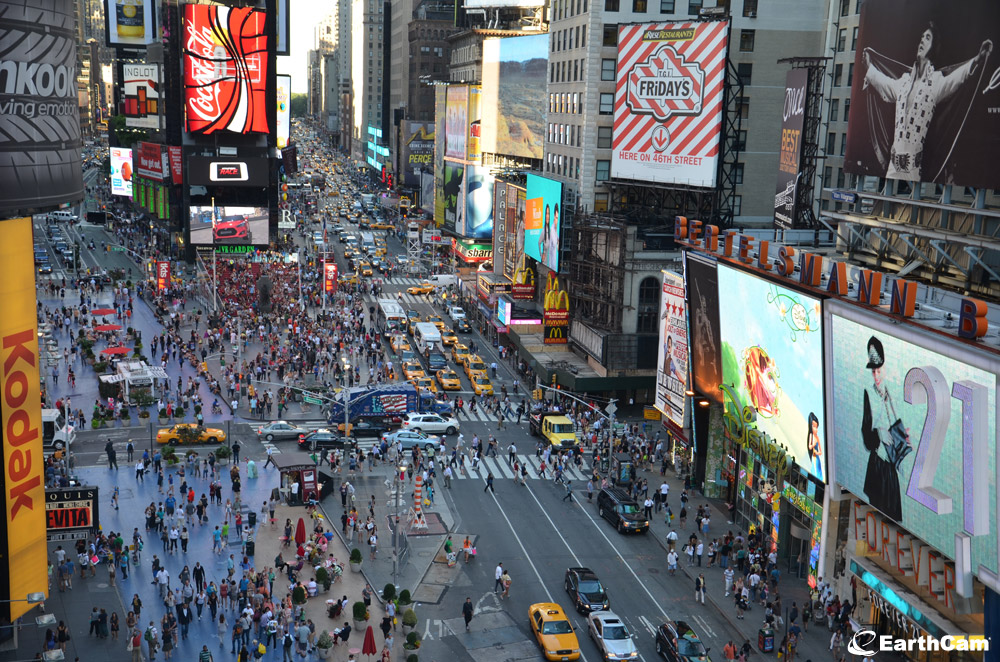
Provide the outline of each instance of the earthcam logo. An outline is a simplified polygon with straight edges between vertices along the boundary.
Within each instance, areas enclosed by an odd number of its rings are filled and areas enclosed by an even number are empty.
[[[933,651],[989,651],[990,641],[983,636],[947,635],[939,639],[934,637],[919,637],[907,639],[896,638],[886,635],[879,636],[873,630],[859,630],[853,636],[848,644],[847,651],[853,655],[866,658],[875,656],[878,652]]]

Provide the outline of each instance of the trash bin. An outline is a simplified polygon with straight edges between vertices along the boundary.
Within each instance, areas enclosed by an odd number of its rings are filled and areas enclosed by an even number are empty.
[[[255,541],[247,541],[245,544],[245,552],[247,556],[252,557],[255,555]],[[770,642],[773,648],[773,636]]]
[[[248,514],[248,524],[250,528],[256,527],[257,515],[256,511],[251,510]]]
[[[758,635],[758,647],[761,652],[766,653],[774,652],[774,630],[767,628],[760,628]]]

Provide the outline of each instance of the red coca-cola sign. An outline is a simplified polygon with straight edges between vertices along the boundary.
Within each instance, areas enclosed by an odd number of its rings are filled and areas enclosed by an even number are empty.
[[[186,4],[184,18],[184,82],[187,131],[208,134],[218,131],[228,131],[243,134],[268,132],[266,89],[268,58],[268,45],[264,27],[265,13],[252,9]]]

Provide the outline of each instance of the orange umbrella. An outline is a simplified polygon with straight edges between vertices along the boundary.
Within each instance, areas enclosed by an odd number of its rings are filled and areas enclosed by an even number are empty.
[[[370,624],[366,630],[363,643],[362,650],[363,655],[373,656],[377,653],[377,649],[373,632],[373,628]]]
[[[112,355],[127,354],[132,351],[130,348],[122,346],[117,346],[115,347],[111,347],[101,350],[101,354]]]
[[[100,332],[114,331],[123,329],[121,325],[113,324],[103,324],[101,325],[97,325],[93,327],[94,330]]]
[[[111,315],[116,313],[116,309],[106,308],[99,308],[95,309],[92,309],[91,312],[92,315]]]

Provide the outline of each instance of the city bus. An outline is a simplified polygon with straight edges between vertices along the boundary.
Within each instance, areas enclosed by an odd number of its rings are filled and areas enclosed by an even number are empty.
[[[399,303],[390,299],[379,299],[376,314],[376,327],[380,333],[385,334],[399,332],[405,329],[407,319],[405,311]]]
[[[373,232],[361,232],[361,248],[362,252],[371,255],[375,255],[375,244]]]

